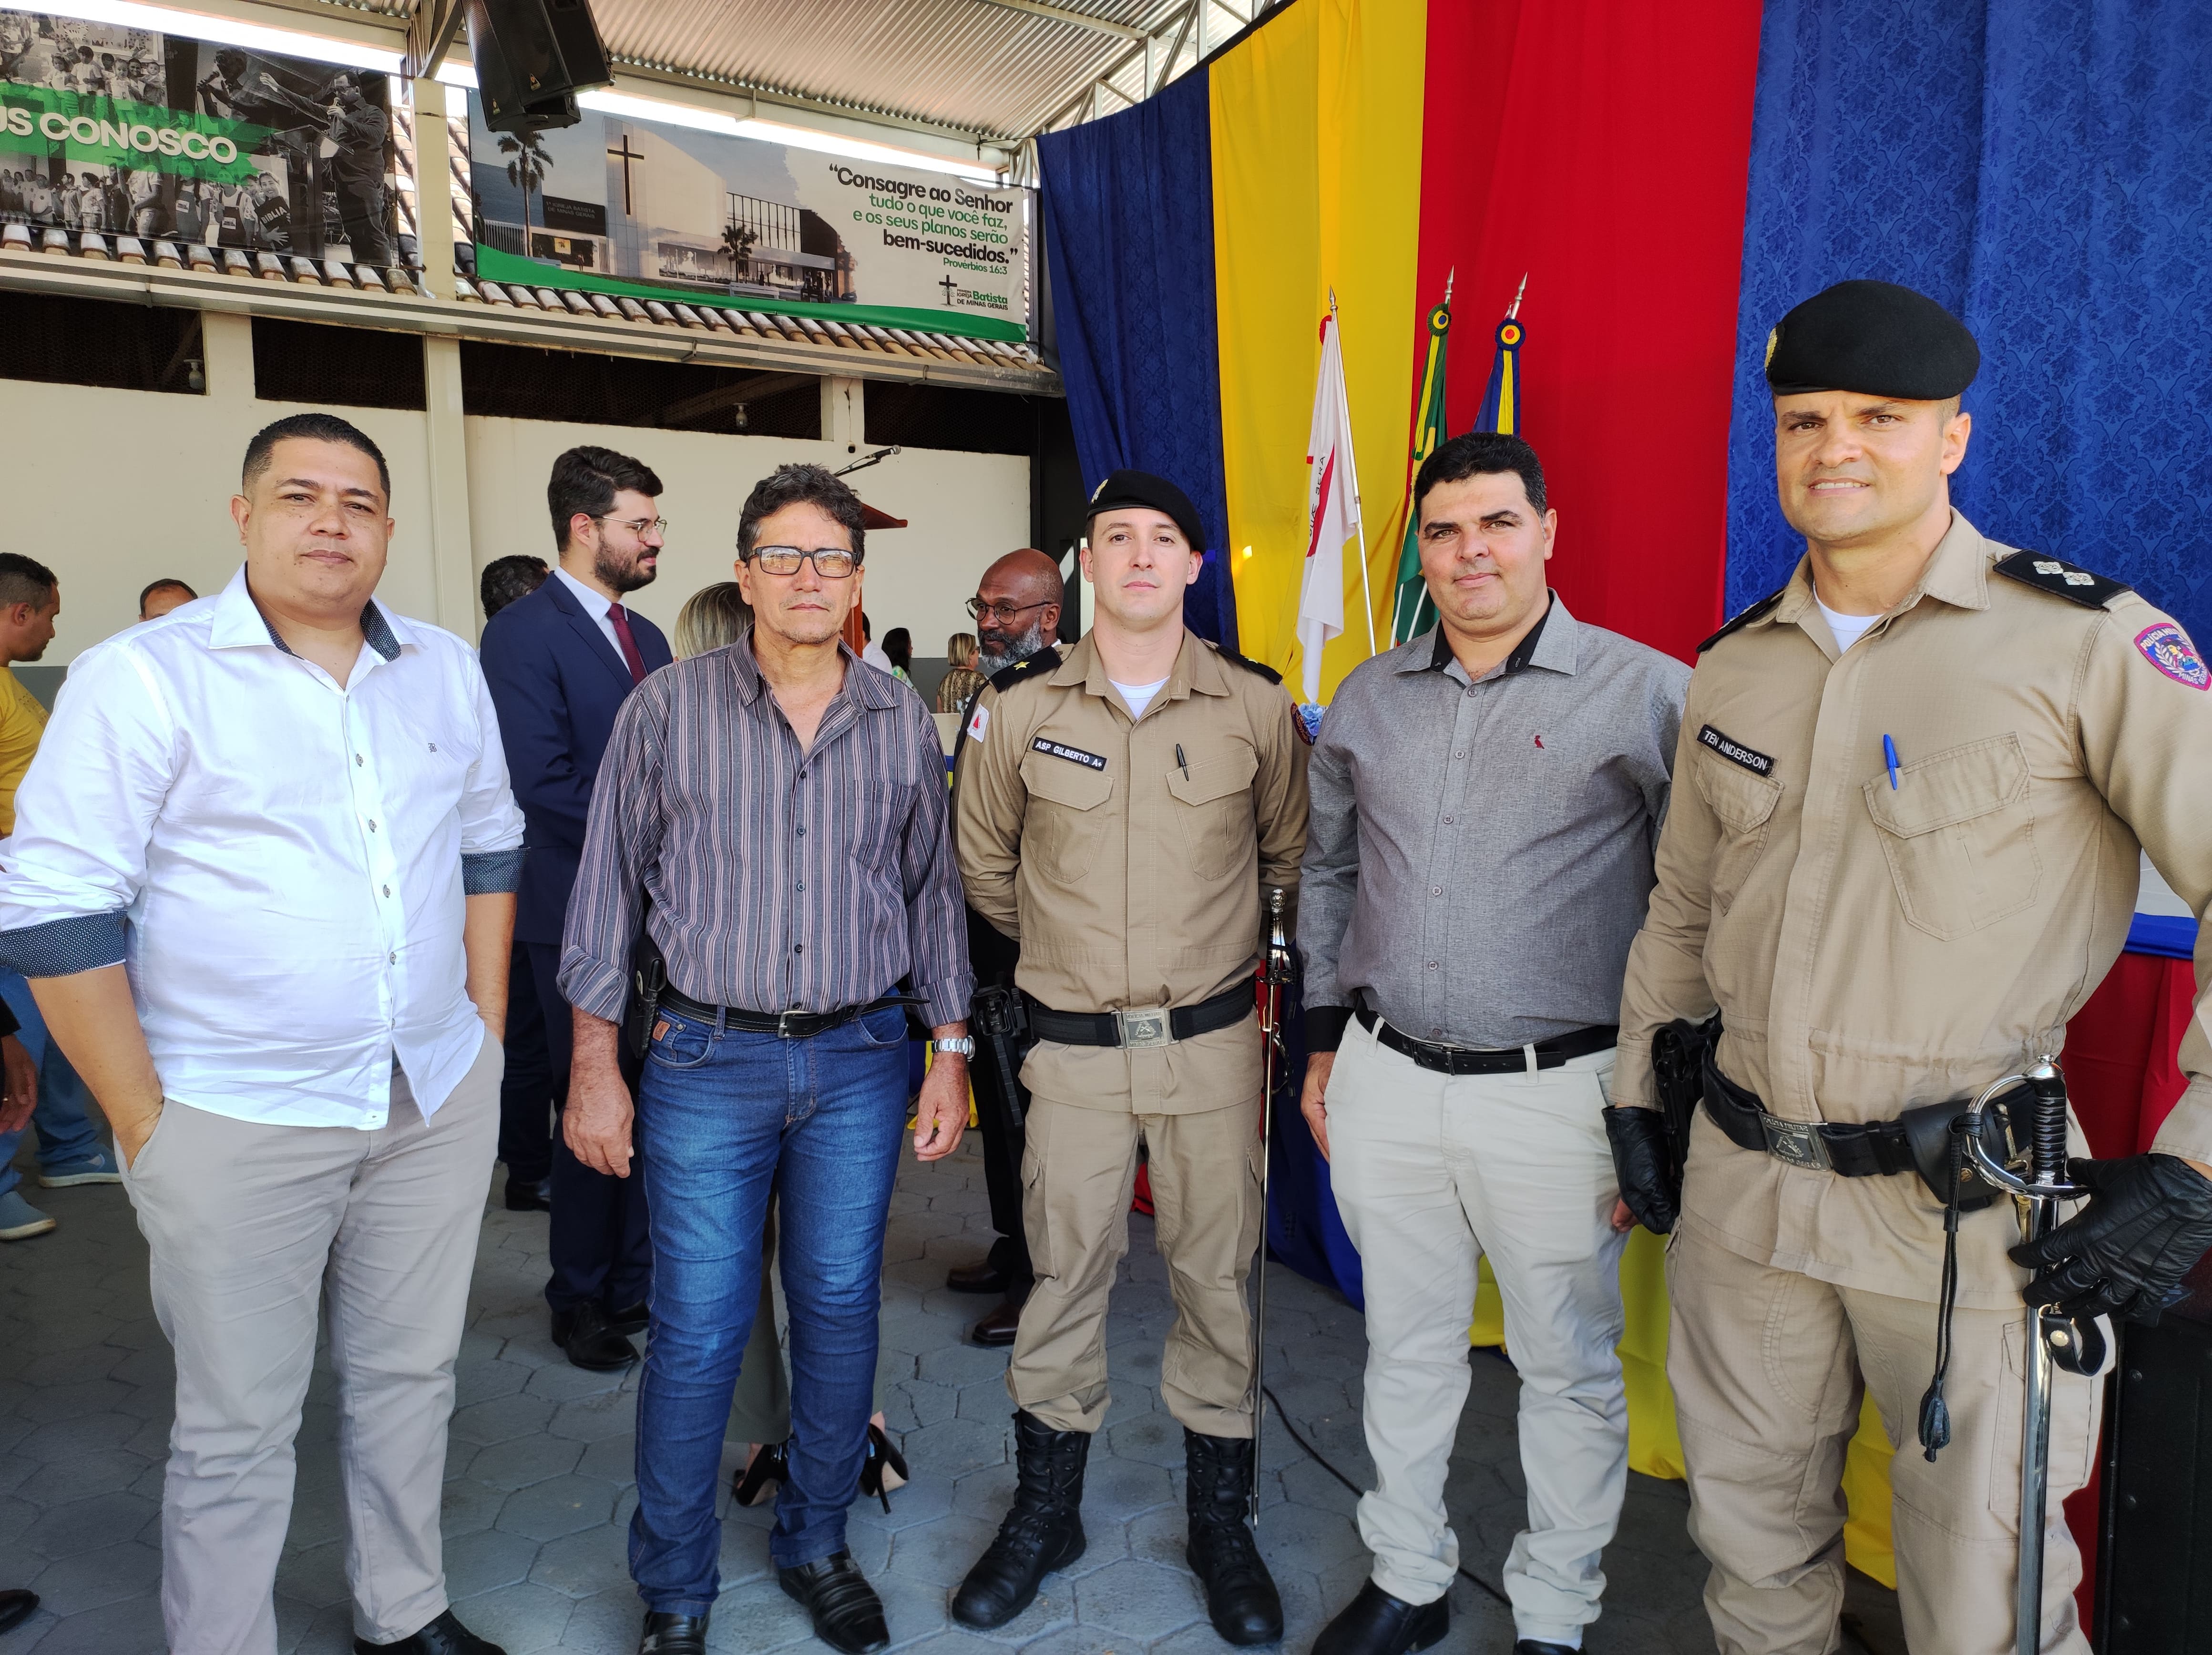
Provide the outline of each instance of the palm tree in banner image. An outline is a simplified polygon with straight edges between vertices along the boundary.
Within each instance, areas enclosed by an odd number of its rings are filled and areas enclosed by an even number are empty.
[[[758,238],[758,232],[750,226],[740,224],[733,215],[723,231],[721,238],[723,249],[732,259],[732,284],[746,280],[750,273],[750,254]]]
[[[534,132],[526,136],[503,135],[498,138],[498,152],[513,155],[505,170],[509,182],[520,190],[523,197],[523,233],[521,252],[526,258],[532,255],[530,235],[530,208],[532,193],[542,195],[542,185],[545,173],[554,163],[544,149],[539,135]]]

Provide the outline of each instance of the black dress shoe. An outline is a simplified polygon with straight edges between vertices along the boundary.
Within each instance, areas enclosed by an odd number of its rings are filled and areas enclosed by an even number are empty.
[[[637,1655],[706,1655],[706,1637],[709,1618],[707,1614],[693,1615],[649,1611],[645,1618]]]
[[[608,1326],[616,1333],[626,1336],[634,1336],[646,1331],[649,1325],[649,1309],[647,1301],[641,1300],[634,1304],[611,1308],[606,1312]]]
[[[36,1611],[40,1600],[37,1594],[25,1588],[0,1590],[0,1634],[5,1634],[24,1622]]]
[[[950,1291],[961,1294],[1004,1295],[1010,1284],[1006,1273],[988,1257],[976,1264],[955,1267],[947,1272],[945,1285]]]
[[[1248,1646],[1279,1642],[1285,1631],[1280,1598],[1246,1522],[1253,1482],[1255,1446],[1252,1440],[1205,1436],[1186,1428],[1188,1563],[1206,1589],[1209,1617],[1217,1633],[1231,1645]]]
[[[507,1209],[513,1211],[550,1211],[550,1179],[543,1178],[534,1180],[519,1180],[510,1175],[505,1187],[504,1203]]]
[[[777,1572],[781,1590],[809,1610],[817,1636],[843,1655],[871,1655],[887,1647],[890,1640],[880,1600],[847,1550],[825,1559],[797,1567],[780,1567]]]
[[[354,1655],[506,1655],[502,1648],[469,1632],[450,1609],[409,1638],[389,1643],[374,1643],[356,1636],[353,1641]]]
[[[1448,1599],[1441,1597],[1428,1604],[1413,1605],[1384,1591],[1370,1580],[1364,1583],[1352,1602],[1324,1628],[1314,1644],[1313,1655],[1405,1655],[1431,1647],[1444,1637],[1449,1627]]]
[[[967,1573],[953,1598],[951,1613],[962,1625],[981,1629],[998,1628],[1016,1617],[1034,1601],[1044,1576],[1079,1559],[1087,1546],[1079,1512],[1091,1437],[1084,1433],[1056,1431],[1024,1409],[1015,1415],[1018,1479],[1014,1501],[989,1548]]]
[[[1513,1655],[1580,1655],[1580,1651],[1575,1646],[1549,1640],[1520,1640],[1513,1646]]]
[[[1015,1342],[1018,1333],[1023,1299],[1009,1294],[992,1311],[972,1326],[969,1332],[970,1342],[987,1348],[1010,1348]]]
[[[597,1302],[588,1302],[566,1311],[553,1312],[551,1336],[573,1365],[591,1371],[617,1371],[635,1363],[638,1355],[628,1339],[610,1327],[605,1312]]]

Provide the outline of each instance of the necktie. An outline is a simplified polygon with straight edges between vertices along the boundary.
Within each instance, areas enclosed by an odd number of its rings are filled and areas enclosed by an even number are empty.
[[[614,630],[634,684],[640,683],[647,674],[624,609],[620,604],[613,604],[607,610],[608,619]]]

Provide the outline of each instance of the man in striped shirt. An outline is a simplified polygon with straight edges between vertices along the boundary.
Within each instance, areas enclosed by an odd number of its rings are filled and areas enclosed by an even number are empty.
[[[866,1655],[889,1642],[880,1603],[844,1546],[845,1511],[856,1494],[872,1402],[881,1251],[906,1100],[906,1004],[921,1009],[939,1052],[921,1095],[914,1141],[917,1158],[935,1161],[956,1149],[968,1114],[966,1013],[972,986],[936,726],[912,687],[859,667],[839,635],[860,593],[864,527],[859,497],[820,467],[787,464],[754,488],[740,519],[737,575],[756,622],[745,639],[653,673],[626,700],[602,761],[564,940],[561,987],[574,1008],[574,1054],[564,1135],[584,1163],[620,1178],[632,1175],[632,1107],[615,1058],[641,923],[665,961],[665,985],[651,1019],[635,1118],[656,1263],[637,1434],[638,1506],[631,1525],[630,1564],[647,1609],[641,1646],[660,1655],[702,1655],[720,1541],[714,1503],[727,1413],[757,1300],[764,1212],[773,1185],[780,1204],[780,1265],[791,1314],[792,1436],[771,1546],[782,1589],[809,1608],[818,1635],[846,1655]]]

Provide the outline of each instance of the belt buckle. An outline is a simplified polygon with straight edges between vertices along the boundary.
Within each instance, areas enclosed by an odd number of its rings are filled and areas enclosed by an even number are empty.
[[[799,1015],[793,1009],[786,1009],[778,1013],[777,1017],[776,1032],[779,1039],[788,1040],[793,1038],[789,1029],[789,1020],[795,1015]]]
[[[1172,1042],[1169,1013],[1164,1009],[1137,1011],[1121,1011],[1115,1013],[1122,1047],[1160,1046]]]
[[[1814,1124],[1789,1121],[1761,1112],[1760,1120],[1771,1155],[1790,1164],[1814,1170],[1832,1170],[1832,1163],[1825,1143]]]

